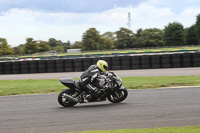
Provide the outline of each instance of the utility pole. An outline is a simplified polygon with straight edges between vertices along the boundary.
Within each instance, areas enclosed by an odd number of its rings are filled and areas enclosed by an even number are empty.
[[[128,14],[128,23],[127,24],[130,31],[131,29],[131,15],[129,11]]]

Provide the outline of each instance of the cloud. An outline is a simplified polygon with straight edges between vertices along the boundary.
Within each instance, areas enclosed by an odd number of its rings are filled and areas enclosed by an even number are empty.
[[[7,11],[1,12],[0,19],[0,37],[5,37],[10,45],[15,46],[25,42],[27,37],[32,37],[36,40],[44,40],[48,41],[49,38],[55,38],[64,42],[69,40],[72,42],[76,41],[80,41],[84,32],[88,29],[93,27],[97,29],[102,34],[108,31],[116,32],[120,27],[124,27],[128,28],[127,24],[128,20],[128,12],[132,13],[131,14],[131,28],[135,33],[138,28],[158,28],[162,29],[170,22],[174,22],[176,21],[182,23],[186,27],[188,27],[195,23],[196,19],[196,15],[200,12],[200,8],[196,7],[188,7],[183,10],[179,13],[174,12],[170,7],[158,5],[167,5],[160,0],[150,0],[143,2],[136,6],[128,5],[130,6],[121,7],[116,4],[112,9],[105,10],[100,12],[90,12],[86,13],[82,12],[72,12],[60,11],[52,12],[30,9],[12,8]]]
[[[123,8],[118,8],[115,10],[110,10],[100,13],[71,13],[65,12],[53,13],[37,11],[30,10],[24,9],[12,9],[7,12],[2,13],[0,17],[0,30],[5,32],[0,32],[0,37],[4,37],[7,38],[10,44],[14,44],[25,43],[25,39],[28,37],[33,37],[34,39],[38,39],[47,40],[52,37],[65,41],[69,40],[72,41],[77,41],[81,40],[82,35],[88,28],[94,27],[100,30],[105,29],[102,31],[113,31],[118,29],[120,23],[126,23],[126,12],[125,15],[117,13],[123,11]],[[124,26],[122,24],[120,27]]]
[[[69,0],[14,0],[16,1],[10,0],[1,0],[0,3],[0,12],[2,11],[6,11],[13,8],[27,9],[31,9],[49,12],[58,12],[62,11],[67,12],[86,13],[96,12],[100,12],[111,9],[115,6],[121,7],[125,7],[129,5],[135,6],[136,5],[145,0],[142,0],[100,0],[73,0],[75,1]]]
[[[186,8],[194,7],[195,8],[199,8],[200,6],[200,1],[198,0],[148,0],[145,2],[151,5],[154,5],[155,7],[164,8],[170,8],[172,12],[176,13],[174,14],[179,14],[183,12]]]

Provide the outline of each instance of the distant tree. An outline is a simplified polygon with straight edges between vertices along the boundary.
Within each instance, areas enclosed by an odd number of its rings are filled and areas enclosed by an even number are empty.
[[[1,45],[2,41],[6,38],[0,38],[0,43]]]
[[[196,36],[196,32],[195,31],[196,27],[197,26],[193,25],[190,27],[185,29],[184,32],[184,41],[186,45],[197,45],[198,44],[198,40]]]
[[[198,14],[196,18],[196,28],[195,26],[196,30],[194,31],[196,31],[196,35],[198,42],[199,45],[200,43],[200,14]]]
[[[82,48],[82,42],[80,41],[76,41],[72,46],[71,44],[71,49],[78,49]]]
[[[169,23],[168,26],[165,26],[164,33],[165,31],[164,36],[164,44],[167,46],[172,46],[183,45],[184,43],[183,33],[184,29],[182,24],[177,22],[173,22],[175,23]]]
[[[152,29],[152,28],[148,29],[144,29],[146,30],[142,31],[141,36],[142,42],[141,40],[143,47],[152,47],[163,46],[163,38],[164,32],[162,30],[155,28]]]
[[[94,28],[90,28],[90,29],[86,31],[83,35],[82,42],[82,50],[99,50],[100,48],[99,42],[100,40],[100,36],[98,31]]]
[[[63,46],[56,46],[56,48],[55,46],[53,50],[55,50],[57,52],[63,52],[61,53],[65,52],[65,50]]]
[[[142,30],[141,28],[137,30],[136,37],[141,37],[143,32],[143,28]]]
[[[20,55],[24,53],[23,48],[22,48],[18,46],[19,47],[15,47],[13,48],[14,50],[14,54],[16,55]]]
[[[110,38],[106,37],[101,37],[99,43],[100,43],[99,46],[100,44],[99,49],[102,50],[108,50],[114,48],[114,44],[112,40]]]
[[[118,31],[116,31],[116,36],[115,47],[120,49],[125,48],[129,48],[133,47],[133,42],[131,42],[131,39],[134,34],[133,33],[131,30],[124,28],[120,28],[120,30]]]
[[[0,55],[9,55],[13,54],[13,49],[11,48],[10,47],[7,43],[7,40],[3,38],[0,38]]]
[[[71,46],[70,47],[71,44],[69,40],[68,39],[67,43],[62,43],[62,47],[63,45],[65,52],[68,48],[69,50]]]
[[[37,42],[38,46],[38,52],[45,52],[50,50],[51,49],[49,45],[48,46],[48,42],[43,41],[39,41]]]
[[[106,37],[112,40],[113,42],[116,38],[116,34],[112,32],[107,32],[105,33],[100,36],[105,37]]]
[[[23,49],[26,54],[30,54],[35,53],[39,51],[39,47],[38,46],[37,41],[34,41],[33,38],[28,38],[26,39],[26,43],[23,48]]]
[[[53,38],[50,38],[48,44],[51,48],[52,47],[62,46],[62,43],[59,39],[59,41]]]
[[[131,44],[129,45],[131,46],[126,48],[137,48],[142,46],[138,46],[142,43],[139,43],[138,39],[139,40],[136,36],[135,34],[131,36],[130,41]]]
[[[23,48],[25,45],[26,44],[21,44],[17,47]]]
[[[139,28],[141,29],[138,29],[136,35],[132,37],[133,47],[135,48],[144,47],[142,40],[142,35],[143,29]]]

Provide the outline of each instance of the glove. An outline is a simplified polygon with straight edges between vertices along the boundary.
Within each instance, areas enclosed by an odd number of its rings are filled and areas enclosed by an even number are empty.
[[[112,87],[111,83],[107,83],[104,87],[104,89],[108,89],[112,88]]]
[[[106,71],[105,76],[108,76],[108,72],[107,73]]]

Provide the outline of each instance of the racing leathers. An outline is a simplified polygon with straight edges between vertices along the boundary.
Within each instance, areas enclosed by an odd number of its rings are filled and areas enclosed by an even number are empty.
[[[94,85],[95,80],[103,74],[99,68],[95,65],[91,65],[80,77],[79,82],[81,86],[85,89],[87,90],[85,91],[91,91],[98,95],[98,93],[101,93],[98,91],[101,91],[97,88],[103,89],[101,88],[105,88],[106,87],[100,84],[98,84],[98,88],[95,86]]]

